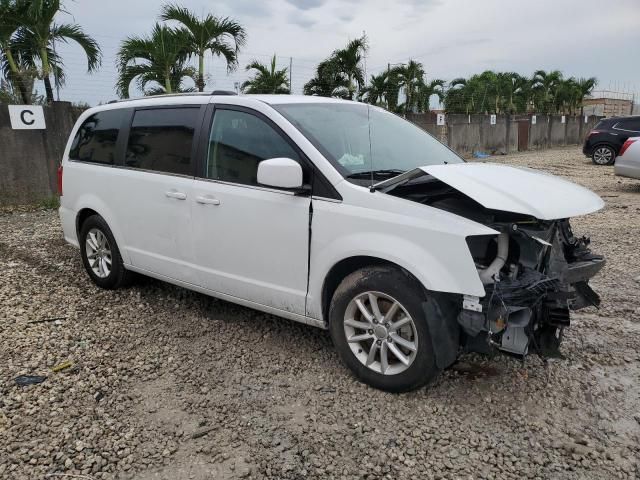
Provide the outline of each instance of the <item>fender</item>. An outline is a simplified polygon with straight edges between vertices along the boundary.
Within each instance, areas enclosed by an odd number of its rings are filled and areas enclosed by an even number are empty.
[[[81,210],[87,208],[92,210],[99,214],[107,223],[115,239],[120,251],[124,263],[131,266],[131,263],[125,241],[118,221],[111,208],[95,194],[89,192],[82,194],[76,199],[71,208],[76,217]]]

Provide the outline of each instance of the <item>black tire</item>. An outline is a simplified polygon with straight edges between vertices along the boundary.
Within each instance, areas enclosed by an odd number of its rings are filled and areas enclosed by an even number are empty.
[[[615,150],[612,146],[604,144],[595,146],[591,156],[593,164],[601,166],[611,165],[615,162],[616,154]]]
[[[439,371],[436,365],[434,352],[426,318],[422,306],[427,294],[418,282],[399,269],[385,266],[374,266],[359,270],[349,275],[340,283],[333,296],[329,310],[330,332],[335,346],[341,358],[359,380],[375,388],[391,392],[405,392],[420,388],[436,377]],[[412,318],[417,339],[417,347],[413,361],[404,371],[391,375],[386,375],[365,365],[351,349],[345,330],[345,314],[351,301],[366,292],[379,292],[396,300]],[[363,352],[356,346],[359,352]]]
[[[133,273],[126,270],[118,247],[113,235],[105,220],[100,215],[92,215],[86,219],[80,227],[79,237],[78,235],[82,261],[86,271],[93,282],[98,286],[104,289],[118,289],[129,285],[133,278]],[[99,230],[106,237],[111,253],[111,268],[109,274],[104,277],[97,276],[90,264],[87,255],[87,239],[89,232]]]

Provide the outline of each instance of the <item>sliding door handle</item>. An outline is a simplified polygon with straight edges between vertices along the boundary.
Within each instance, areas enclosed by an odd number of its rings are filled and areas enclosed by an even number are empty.
[[[212,196],[197,196],[195,200],[196,200],[197,203],[202,204],[216,205],[220,205],[220,200]]]

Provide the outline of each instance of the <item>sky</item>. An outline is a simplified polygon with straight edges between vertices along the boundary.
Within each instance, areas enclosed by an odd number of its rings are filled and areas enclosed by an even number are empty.
[[[199,14],[211,11],[214,15],[231,17],[244,26],[248,34],[248,41],[240,56],[240,69],[228,75],[223,59],[208,57],[204,63],[208,89],[234,89],[235,82],[243,82],[250,75],[243,67],[254,59],[266,63],[276,54],[279,68],[292,65],[292,93],[302,93],[303,84],[314,75],[315,66],[333,51],[366,32],[370,47],[366,57],[367,76],[385,71],[388,63],[403,63],[412,58],[424,64],[428,79],[439,78],[446,80],[463,77],[489,69],[530,75],[536,70],[561,70],[566,77],[595,77],[600,81],[597,89],[630,92],[640,98],[640,0],[468,0],[180,0],[180,4]],[[88,75],[82,51],[74,44],[56,46],[67,67],[67,83],[60,93],[61,100],[94,104],[117,98],[114,87],[116,77],[115,58],[121,41],[131,35],[147,35],[157,20],[161,2],[153,0],[65,0],[66,12],[57,17],[57,22],[76,23],[99,42],[103,51],[103,63],[99,72]],[[131,96],[142,94],[132,87]]]

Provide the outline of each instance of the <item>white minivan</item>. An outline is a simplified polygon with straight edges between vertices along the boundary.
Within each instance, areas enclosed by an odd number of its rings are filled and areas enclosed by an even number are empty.
[[[604,266],[604,259],[588,250],[588,238],[573,235],[568,218],[600,210],[604,202],[589,190],[562,179],[528,169],[485,163],[468,163],[423,130],[382,108],[354,102],[307,96],[239,96],[213,93],[162,96],[117,102],[84,111],[72,131],[59,172],[61,195],[60,216],[66,240],[79,248],[88,276],[100,287],[110,289],[126,286],[135,272],[262,311],[329,330],[340,357],[359,379],[377,388],[397,392],[419,388],[456,360],[460,352],[500,350],[524,357],[530,350],[545,356],[556,354],[571,311],[600,303],[587,281]]]

